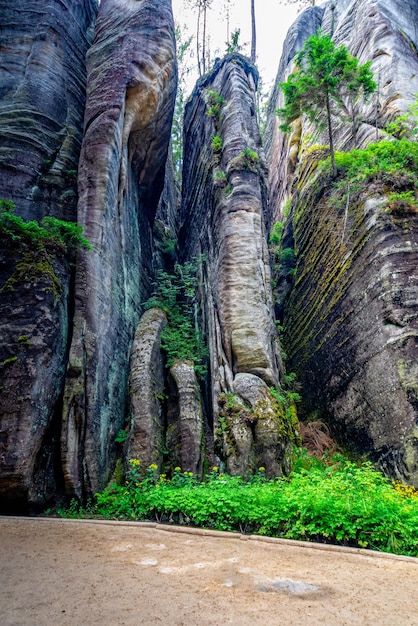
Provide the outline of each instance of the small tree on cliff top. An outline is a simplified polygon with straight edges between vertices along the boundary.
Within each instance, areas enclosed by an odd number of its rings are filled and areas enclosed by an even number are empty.
[[[307,39],[302,50],[297,53],[295,60],[297,70],[291,74],[286,82],[279,85],[283,92],[285,100],[284,107],[275,111],[284,122],[279,126],[282,131],[288,133],[291,129],[291,123],[305,113],[310,121],[328,129],[331,159],[333,172],[336,176],[336,167],[335,163],[332,118],[338,113],[353,107],[347,107],[347,102],[356,103],[361,97],[365,98],[375,91],[376,87],[370,67],[370,62],[360,66],[358,59],[350,54],[345,46],[336,47],[331,38],[319,32]],[[326,123],[321,122],[321,118],[324,111],[326,115]]]

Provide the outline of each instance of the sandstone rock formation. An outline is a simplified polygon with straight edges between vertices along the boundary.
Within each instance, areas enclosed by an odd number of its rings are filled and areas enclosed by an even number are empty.
[[[14,201],[17,206],[16,212],[28,219],[39,219],[46,214],[73,221],[76,216],[76,173],[81,141],[86,82],[85,53],[91,41],[97,5],[96,0],[81,2],[70,0],[66,3],[25,1],[0,2],[2,64],[0,70],[0,197]],[[28,248],[21,240],[1,236],[0,249],[0,501],[7,500],[12,508],[28,503],[42,505],[55,492],[59,462],[60,405],[68,347],[70,273],[69,260],[53,251],[49,254]]]
[[[141,305],[149,294],[153,271],[152,227],[163,185],[176,87],[176,67],[173,17],[169,0],[144,0],[140,2],[126,2],[122,0],[102,0],[98,15],[94,42],[87,56],[88,86],[84,136],[79,169],[79,190],[78,221],[85,226],[85,232],[95,250],[79,257],[75,290],[76,305],[73,334],[64,399],[62,454],[65,481],[68,492],[77,494],[92,493],[104,485],[115,454],[115,436],[123,424],[128,407],[129,355],[134,334],[142,311]]]
[[[85,56],[92,39],[98,1],[94,0],[58,2],[50,0],[19,0],[12,2],[0,0],[2,63],[0,69],[0,129],[1,135],[0,158],[0,197],[10,199],[16,203],[18,213],[29,219],[38,219],[47,214],[68,220],[76,220],[76,176],[82,136],[86,78]]]
[[[203,464],[203,420],[202,404],[199,386],[194,369],[193,363],[179,361],[175,361],[170,369],[169,392],[171,400],[168,408],[166,442],[168,457],[172,470],[177,466],[184,471],[192,472],[196,475],[200,475]]]
[[[285,230],[286,245],[293,243],[297,259],[295,282],[284,305],[285,335],[291,366],[298,374],[302,383],[305,411],[325,418],[341,442],[370,457],[392,476],[418,484],[418,444],[416,386],[417,335],[416,318],[417,260],[418,246],[417,224],[414,212],[388,213],[386,206],[390,185],[369,185],[368,191],[355,201],[348,196],[345,207],[338,211],[329,188],[330,181],[322,179],[316,166],[319,156],[302,150],[314,142],[328,143],[325,136],[309,137],[313,127],[301,120],[288,140],[275,130],[271,134],[269,149],[272,212],[276,219],[282,219],[285,200],[291,199],[290,215]],[[404,112],[414,93],[418,92],[417,20],[418,8],[414,2],[341,0],[327,5],[323,13],[316,7],[307,11],[293,27],[292,34],[300,27],[304,39],[311,29],[305,26],[319,20],[324,32],[332,33],[337,43],[344,43],[363,63],[370,60],[379,86],[377,97],[361,109],[362,119],[355,139],[359,148],[385,136],[381,129],[397,114]],[[337,149],[349,149],[354,145],[351,135],[342,124],[336,131]],[[291,68],[291,54],[283,59],[277,82],[285,80]],[[286,51],[292,50],[292,40],[288,40]]]
[[[240,55],[227,55],[210,74],[199,81],[185,112],[185,140],[183,178],[182,227],[179,244],[184,258],[191,259],[203,254],[201,299],[202,321],[207,336],[210,355],[211,399],[214,432],[222,431],[216,450],[222,459],[235,456],[235,463],[229,458],[228,468],[236,473],[246,473],[254,466],[249,462],[255,434],[245,425],[246,411],[240,417],[235,413],[235,423],[219,425],[219,394],[234,394],[234,379],[240,373],[255,375],[261,383],[277,387],[282,367],[273,320],[269,262],[266,233],[268,219],[265,163],[256,117],[255,91],[258,78],[255,68]],[[242,440],[242,445],[227,445],[225,429],[234,430],[234,441]]]
[[[130,389],[132,426],[129,444],[129,457],[138,459],[144,468],[156,463],[161,468],[163,447],[164,423],[163,407],[165,380],[164,364],[161,352],[161,334],[167,323],[165,312],[160,309],[150,309],[144,313],[136,331],[131,353],[130,368]]]

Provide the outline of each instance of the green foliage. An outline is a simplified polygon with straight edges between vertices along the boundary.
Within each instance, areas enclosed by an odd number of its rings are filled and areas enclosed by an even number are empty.
[[[416,95],[415,101],[409,105],[407,112],[405,114],[397,116],[392,122],[387,125],[385,129],[388,134],[398,139],[407,139],[416,141],[418,138],[418,95]]]
[[[231,37],[230,41],[226,43],[226,53],[228,54],[237,53],[241,53],[244,47],[240,44],[239,39],[241,33],[241,29],[236,29],[231,33]]]
[[[129,433],[125,430],[124,429],[120,429],[117,434],[115,438],[115,442],[123,444],[128,438],[129,437]]]
[[[389,212],[398,214],[399,215],[406,215],[416,213],[418,213],[418,188],[414,191],[396,192],[389,193],[385,206]]]
[[[281,244],[284,225],[280,222],[275,222],[273,225],[270,235],[269,241],[271,246],[275,248]]]
[[[212,151],[215,153],[221,153],[222,151],[223,145],[221,137],[218,135],[212,135],[211,143]]]
[[[417,209],[418,187],[418,142],[411,142],[403,139],[370,144],[365,150],[353,150],[347,153],[337,152],[334,157],[338,171],[338,178],[331,183],[332,199],[337,206],[345,206],[348,192],[350,195],[351,204],[364,193],[369,193],[372,184],[374,191],[389,195],[386,204],[387,210],[393,212],[415,213]],[[331,165],[329,158],[322,165],[325,172],[330,171]]]
[[[258,166],[259,162],[259,158],[258,154],[254,151],[246,147],[239,155],[243,160],[244,166],[250,168],[250,169]]]
[[[328,127],[332,165],[335,173],[332,118],[342,114],[353,122],[353,133],[356,129],[356,114],[355,105],[360,98],[366,98],[375,91],[376,87],[370,67],[370,62],[360,66],[358,59],[350,55],[347,48],[342,45],[337,48],[329,36],[319,32],[306,40],[302,50],[297,53],[295,60],[297,71],[291,74],[286,82],[279,85],[284,95],[285,102],[284,107],[275,111],[283,121],[279,128],[286,133],[291,132],[291,124],[304,113],[310,121],[320,128]],[[322,113],[326,112],[325,122]]]
[[[288,478],[266,480],[263,467],[247,480],[222,474],[216,466],[207,474],[204,481],[198,482],[192,474],[176,468],[170,480],[165,474],[159,475],[155,465],[143,471],[138,461],[133,458],[126,485],[120,486],[113,483],[104,491],[96,496],[96,504],[89,512],[95,516],[113,519],[145,519],[234,531],[354,546],[407,555],[418,556],[418,498],[415,490],[401,489],[398,482],[394,486],[369,463],[353,463],[341,455],[325,460],[310,457],[304,449],[297,454],[294,472]],[[74,505],[67,515],[72,516],[77,509]],[[86,513],[78,510],[78,517]]]
[[[203,260],[202,256],[192,262],[187,262],[182,265],[178,263],[175,264],[173,273],[160,271],[157,276],[154,294],[145,304],[146,309],[157,307],[162,309],[167,315],[168,325],[163,331],[161,339],[162,346],[167,356],[167,366],[171,367],[176,359],[193,361],[196,371],[200,376],[205,374],[204,362],[207,357],[207,351],[197,324],[196,313],[197,308],[196,295],[198,284],[197,274],[199,265]]]
[[[254,172],[258,172],[260,163],[258,154],[247,146],[244,150],[240,152],[237,156],[232,159],[230,164],[231,170],[239,171],[248,169]]]
[[[213,175],[213,180],[216,186],[223,188],[227,185],[227,177],[226,173],[222,170],[218,169],[215,169]]]
[[[0,289],[0,293],[6,291],[13,291],[16,283],[23,282],[32,282],[41,279],[47,283],[46,290],[52,292],[55,299],[61,291],[61,283],[55,272],[52,262],[54,257],[66,255],[71,257],[80,249],[91,249],[90,243],[83,235],[83,228],[75,223],[59,220],[53,217],[44,217],[40,224],[36,221],[25,221],[22,217],[14,215],[15,205],[12,201],[0,199],[0,240],[2,244],[16,252],[20,252],[20,257],[11,275]]]
[[[209,117],[215,118],[216,121],[218,121],[220,116],[221,109],[225,102],[223,96],[219,94],[216,90],[207,90],[207,99],[208,109],[206,114]]]
[[[3,366],[11,365],[17,361],[18,361],[18,357],[17,356],[13,356],[8,358],[3,361]]]
[[[45,251],[70,253],[82,249],[91,249],[91,245],[87,239],[83,236],[83,227],[75,223],[63,221],[50,216],[44,217],[40,224],[36,221],[26,221],[22,218],[14,214],[16,206],[11,200],[0,199],[0,237],[5,238],[8,242],[33,249]]]

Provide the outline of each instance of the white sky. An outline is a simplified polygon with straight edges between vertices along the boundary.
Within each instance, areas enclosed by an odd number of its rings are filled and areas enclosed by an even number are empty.
[[[257,64],[264,83],[265,88],[271,86],[276,76],[282,50],[282,45],[288,29],[298,15],[295,6],[283,6],[279,0],[255,0],[255,5],[257,29]],[[224,15],[225,2],[221,0],[213,0],[213,5],[209,12],[209,30],[211,37],[211,57],[223,56],[225,52],[227,37],[226,19]],[[250,0],[231,0],[231,9],[230,28],[231,32],[238,28],[241,30],[240,39],[241,44],[249,43],[244,52],[249,55],[251,36],[251,5]],[[188,8],[186,0],[173,0],[173,9],[175,21],[182,27],[187,26],[189,35],[195,34],[197,12]]]

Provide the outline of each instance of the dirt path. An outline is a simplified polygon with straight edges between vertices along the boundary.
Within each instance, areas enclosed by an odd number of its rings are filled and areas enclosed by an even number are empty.
[[[4,626],[119,625],[222,626],[227,625],[352,625],[371,626],[418,625],[418,559],[399,559],[336,551],[245,539],[221,533],[216,536],[171,532],[142,525],[90,523],[65,520],[0,518],[0,624]]]

